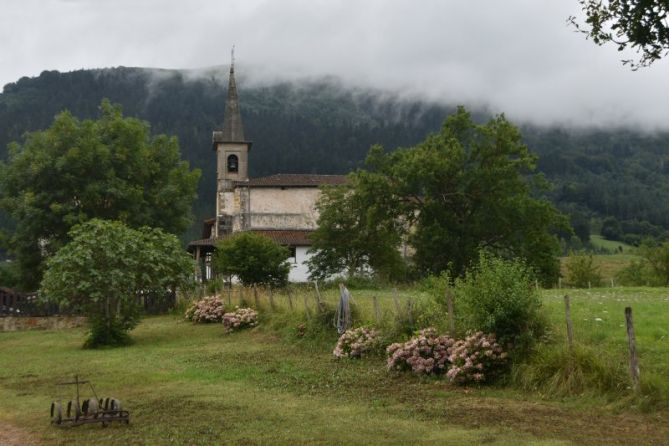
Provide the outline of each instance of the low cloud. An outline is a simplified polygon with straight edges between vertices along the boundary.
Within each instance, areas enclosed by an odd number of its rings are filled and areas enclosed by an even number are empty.
[[[447,104],[463,104],[506,113],[511,119],[543,125],[554,124],[582,127],[595,126],[620,126],[650,129],[669,129],[669,89],[664,88],[669,77],[669,60],[664,60],[647,69],[633,72],[619,63],[622,55],[610,47],[598,47],[566,25],[567,16],[579,13],[577,0],[510,0],[503,2],[491,0],[426,0],[419,2],[407,0],[281,0],[192,1],[124,0],[16,0],[0,6],[0,41],[4,42],[0,57],[0,82],[5,83],[49,69],[67,70],[121,65],[193,69],[228,64],[231,45],[236,44],[239,72],[248,67],[248,82],[259,83],[336,76],[346,85],[388,91],[400,96],[421,98]],[[211,71],[192,70],[189,75],[212,75]]]

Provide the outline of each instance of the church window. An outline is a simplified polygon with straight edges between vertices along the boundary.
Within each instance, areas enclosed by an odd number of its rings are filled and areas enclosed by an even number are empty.
[[[238,158],[237,156],[233,154],[234,155],[229,155],[227,158],[227,171],[230,172],[238,172]]]

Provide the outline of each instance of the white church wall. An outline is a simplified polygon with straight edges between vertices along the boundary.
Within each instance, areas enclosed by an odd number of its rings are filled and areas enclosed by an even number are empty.
[[[289,282],[305,282],[309,281],[309,271],[306,263],[313,254],[307,253],[309,247],[299,246],[296,249],[296,256],[292,258],[289,258],[291,269],[289,273]]]

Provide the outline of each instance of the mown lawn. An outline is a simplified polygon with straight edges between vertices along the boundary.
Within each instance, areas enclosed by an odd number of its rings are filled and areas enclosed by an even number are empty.
[[[250,331],[225,335],[221,325],[193,325],[170,315],[145,319],[133,333],[136,344],[125,348],[92,351],[81,349],[84,331],[0,333],[0,421],[26,429],[45,444],[481,444],[667,444],[669,425],[665,408],[642,414],[633,402],[622,404],[596,398],[572,397],[561,401],[542,399],[541,395],[500,387],[462,388],[449,386],[445,381],[387,373],[383,357],[352,361],[337,361],[332,358],[330,339],[314,341],[293,336],[292,318],[285,318],[283,328],[275,321]],[[658,379],[668,379],[669,347],[664,332],[669,325],[668,290],[628,289],[571,292],[577,340],[624,358],[625,346],[622,307],[633,304],[642,369]],[[96,425],[60,430],[49,425],[48,411],[51,400],[73,398],[73,389],[54,385],[76,374],[92,380],[100,396],[116,396],[131,412],[131,425],[105,428]],[[558,343],[562,334],[562,299],[554,290],[544,293]],[[385,313],[393,306],[389,291],[352,292],[359,306],[369,313],[373,294],[381,296]],[[323,292],[325,300],[332,300],[335,290]],[[285,308],[285,296],[275,297]],[[294,295],[294,306],[304,298]],[[413,293],[404,290],[402,299]]]

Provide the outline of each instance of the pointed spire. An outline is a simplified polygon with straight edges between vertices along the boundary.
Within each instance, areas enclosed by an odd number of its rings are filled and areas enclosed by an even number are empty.
[[[234,44],[231,53],[231,60],[227,98],[224,117],[222,135],[222,142],[240,142],[245,141],[244,137],[243,128],[238,100],[236,84],[234,74]]]

